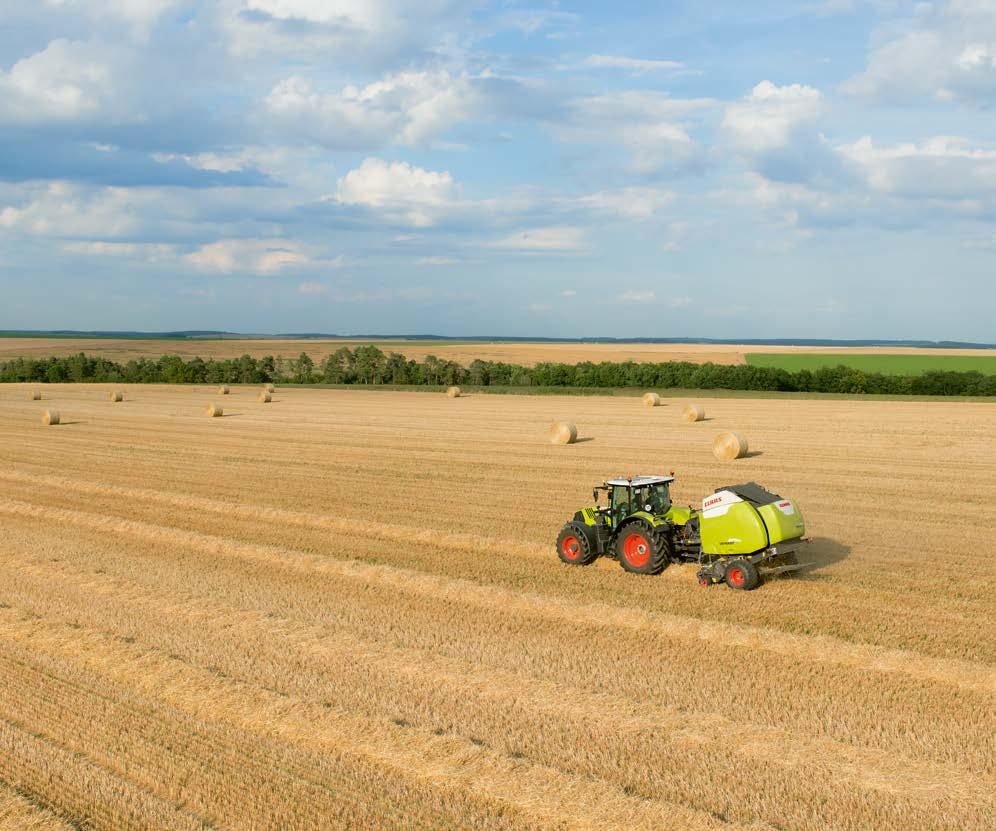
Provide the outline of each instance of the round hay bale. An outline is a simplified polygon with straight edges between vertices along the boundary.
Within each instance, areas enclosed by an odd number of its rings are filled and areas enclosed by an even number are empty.
[[[228,385],[221,385],[218,390],[219,395],[227,395],[230,393],[230,389]]]
[[[116,390],[110,393],[110,401],[115,403],[123,401],[123,392]]]
[[[659,394],[653,392],[649,392],[643,395],[642,400],[644,405],[650,407],[657,407],[661,405],[661,400]]]
[[[705,410],[701,405],[695,404],[688,404],[683,410],[682,416],[685,421],[692,422],[702,421],[705,417]]]
[[[575,443],[578,436],[576,427],[572,422],[563,421],[561,422],[556,422],[550,425],[549,434],[550,443],[563,445]]]
[[[713,444],[713,452],[716,458],[722,461],[730,461],[744,457],[748,451],[748,442],[741,434],[734,432],[723,433],[716,437]]]
[[[461,396],[461,389],[457,386],[452,386],[448,388],[446,393],[448,398],[457,398]]]
[[[270,383],[268,383],[264,385],[264,390],[269,393],[273,393],[275,390],[274,384]]]
[[[219,405],[213,402],[207,405],[206,411],[206,415],[210,417],[221,417],[223,414],[223,408]]]
[[[260,392],[258,399],[260,403],[270,403],[272,399],[270,391],[265,390]]]
[[[53,409],[49,409],[42,412],[42,424],[49,426],[60,425],[60,415],[58,411]]]
[[[28,396],[30,400],[36,401],[37,400],[41,400],[42,396],[40,391],[34,390],[30,392]]]

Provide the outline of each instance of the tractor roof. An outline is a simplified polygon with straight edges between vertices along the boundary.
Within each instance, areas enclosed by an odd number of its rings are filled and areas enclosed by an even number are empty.
[[[615,478],[606,481],[605,485],[620,486],[643,487],[650,485],[674,482],[674,476],[654,475],[640,475],[629,478]]]

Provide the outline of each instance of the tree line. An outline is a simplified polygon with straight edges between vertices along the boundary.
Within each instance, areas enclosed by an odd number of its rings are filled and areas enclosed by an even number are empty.
[[[429,355],[419,362],[394,352],[386,354],[371,344],[353,348],[341,347],[317,364],[304,352],[294,359],[243,355],[234,359],[184,359],[176,355],[165,355],[155,360],[140,358],[122,362],[81,354],[41,359],[16,359],[0,363],[0,382],[100,382],[185,384],[192,383],[213,383],[379,384],[429,386],[455,385],[513,387],[640,388],[723,389],[732,390],[911,395],[996,396],[996,376],[978,372],[928,371],[913,377],[864,372],[844,365],[792,372],[781,368],[684,362],[638,363],[634,361],[567,364],[546,362],[529,367],[501,362],[476,360],[466,365]]]

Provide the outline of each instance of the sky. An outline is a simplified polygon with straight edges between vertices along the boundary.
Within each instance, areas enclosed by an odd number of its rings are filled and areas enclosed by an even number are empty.
[[[996,341],[996,0],[861,0],[534,2],[471,0],[36,0],[0,0],[0,329],[171,330],[211,329],[259,333],[415,334],[574,337],[851,338]]]

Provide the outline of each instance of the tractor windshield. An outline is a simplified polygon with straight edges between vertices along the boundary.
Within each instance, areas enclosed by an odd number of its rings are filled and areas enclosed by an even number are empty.
[[[670,506],[669,483],[657,483],[637,490],[636,504],[643,510],[655,515],[666,513]]]

